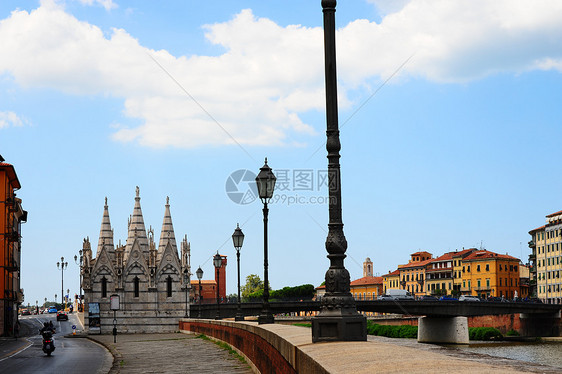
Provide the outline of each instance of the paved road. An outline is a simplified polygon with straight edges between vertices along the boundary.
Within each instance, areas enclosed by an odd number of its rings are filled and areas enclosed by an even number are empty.
[[[64,373],[74,372],[83,373],[107,373],[111,367],[113,358],[105,348],[87,339],[65,338],[63,335],[72,333],[71,325],[78,325],[78,319],[71,313],[69,321],[56,322],[56,315],[44,315],[20,317],[22,335],[29,335],[14,341],[3,341],[0,359],[0,373],[53,373],[57,372]],[[55,350],[50,357],[44,354],[41,348],[42,340],[38,332],[44,321],[52,321],[56,328],[55,341]]]

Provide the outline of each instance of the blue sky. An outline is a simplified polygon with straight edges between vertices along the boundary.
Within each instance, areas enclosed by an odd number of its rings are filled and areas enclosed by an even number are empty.
[[[212,278],[212,255],[218,250],[229,258],[227,291],[236,292],[235,254],[230,237],[238,221],[246,236],[241,258],[242,278],[253,273],[263,277],[263,223],[260,203],[236,204],[227,193],[227,178],[238,169],[258,172],[265,158],[284,183],[270,209],[270,282],[274,289],[308,283],[319,286],[329,265],[324,246],[328,219],[327,192],[319,178],[326,169],[322,23],[321,1],[167,1],[165,7],[149,1],[93,0],[5,1],[0,4],[0,154],[16,168],[22,187],[18,194],[30,216],[23,228],[22,281],[27,303],[60,295],[60,271],[55,267],[61,256],[69,260],[64,287],[78,293],[78,268],[72,259],[88,235],[96,248],[106,195],[116,242],[126,240],[127,219],[133,210],[135,186],[139,185],[145,224],[159,234],[168,195],[177,239],[186,234],[191,244],[193,271],[201,264],[205,279]],[[344,230],[349,244],[346,265],[353,279],[361,277],[364,258],[370,257],[381,275],[408,261],[409,254],[421,249],[439,255],[447,251],[475,246],[527,259],[529,230],[543,224],[545,215],[561,209],[559,163],[562,74],[562,4],[556,1],[415,1],[353,0],[338,3],[336,15]],[[249,185],[243,181],[233,186],[245,193]]]

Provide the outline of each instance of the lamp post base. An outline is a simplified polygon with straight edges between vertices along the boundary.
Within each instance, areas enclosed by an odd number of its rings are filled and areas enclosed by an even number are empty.
[[[258,324],[273,324],[274,322],[274,318],[272,314],[270,312],[266,312],[262,311],[262,312],[258,317]]]
[[[367,341],[366,319],[363,315],[357,314],[356,315],[344,316],[322,316],[320,315],[311,319],[312,325],[312,339],[313,343],[319,342],[342,341]]]

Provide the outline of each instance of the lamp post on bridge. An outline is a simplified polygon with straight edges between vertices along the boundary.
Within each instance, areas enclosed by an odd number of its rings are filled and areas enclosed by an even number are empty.
[[[68,262],[64,262],[64,257],[61,257],[61,263],[57,262],[57,267],[60,271],[61,269],[61,302],[63,305],[63,311],[66,307],[66,305],[64,301],[64,271],[68,266]]]
[[[201,284],[201,280],[203,276],[203,271],[200,266],[199,267],[196,271],[196,275],[198,279],[199,287],[199,305],[198,318],[201,318],[201,304],[202,294],[201,296],[202,289]]]
[[[243,244],[244,238],[244,234],[237,223],[237,227],[234,232],[232,236],[234,246],[236,250],[237,258],[237,265],[238,295],[238,299],[237,312],[235,317],[235,321],[244,321],[244,315],[242,314],[241,307],[240,283],[240,250]]]
[[[220,314],[220,296],[219,292],[220,284],[220,270],[222,263],[222,259],[221,255],[220,255],[217,250],[217,254],[213,256],[213,263],[216,270],[217,289],[216,293],[217,303],[217,312],[215,318],[217,320],[221,319]]]
[[[335,16],[336,0],[322,0],[324,36],[326,101],[327,139],[326,148],[328,153],[329,209],[329,229],[325,245],[331,265],[325,275],[326,292],[321,301],[320,313],[312,319],[312,342],[329,341],[367,341],[366,318],[357,312],[355,301],[350,292],[350,275],[344,265],[345,254],[347,243],[343,230],[342,213],[340,164],[339,162],[341,145],[339,135],[338,120],[335,33]]]
[[[276,178],[271,169],[267,164],[267,158],[265,158],[265,162],[256,178],[256,182],[259,196],[264,205],[263,211],[264,233],[264,285],[262,310],[258,318],[258,324],[269,324],[274,323],[274,317],[270,310],[269,303],[268,260],[268,203],[271,199],[273,195],[276,179]]]

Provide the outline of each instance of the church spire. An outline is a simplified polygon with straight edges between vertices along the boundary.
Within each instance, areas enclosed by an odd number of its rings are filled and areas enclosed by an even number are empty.
[[[177,253],[177,246],[173,226],[170,212],[169,197],[166,197],[165,213],[161,230],[159,245],[158,251],[159,255],[162,255],[169,241],[171,245],[173,250]]]
[[[100,231],[98,245],[96,254],[96,258],[100,254],[101,250],[104,245],[111,247],[108,249],[113,250],[113,232],[111,227],[108,208],[107,197],[105,197],[105,202],[103,216]]]
[[[129,224],[128,231],[128,235],[125,252],[127,254],[131,251],[135,237],[138,241],[140,247],[143,252],[149,250],[148,241],[141,208],[140,201],[140,190],[138,186],[136,186],[136,190],[135,203],[133,213]]]

